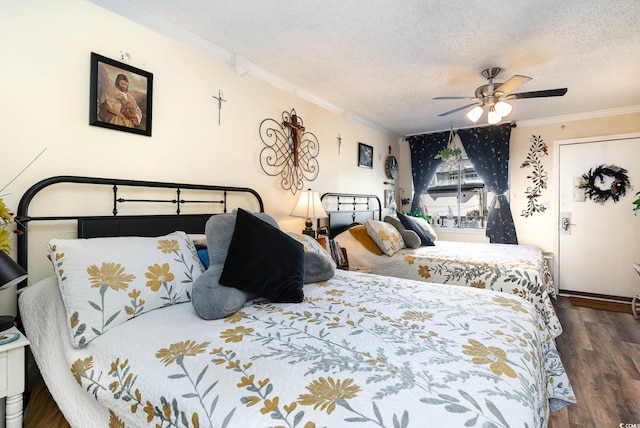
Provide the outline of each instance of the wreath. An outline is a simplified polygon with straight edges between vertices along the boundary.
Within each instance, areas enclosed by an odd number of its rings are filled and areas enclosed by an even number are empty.
[[[585,194],[596,202],[603,204],[610,198],[616,203],[622,195],[623,197],[626,193],[626,189],[631,187],[627,174],[628,170],[612,165],[601,165],[593,169],[590,169],[589,172],[582,175],[582,183],[577,187],[585,189]],[[597,185],[605,183],[605,177],[611,177],[613,180],[608,188],[602,188]]]

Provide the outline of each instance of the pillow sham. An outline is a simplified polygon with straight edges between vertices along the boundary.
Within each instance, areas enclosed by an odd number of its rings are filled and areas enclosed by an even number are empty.
[[[388,223],[369,219],[368,218],[365,225],[368,234],[384,253],[390,256],[401,250],[405,245],[402,237],[396,228]]]
[[[65,308],[72,345],[77,348],[82,347],[115,326],[151,310],[190,300],[193,283],[202,273],[203,269],[198,258],[194,244],[184,232],[176,232],[165,236],[151,238],[143,237],[125,237],[78,239],[54,239],[49,242],[48,249]]]
[[[316,239],[304,234],[288,232],[288,235],[302,244],[304,253],[304,284],[328,280],[335,274],[336,264],[328,253]]]
[[[423,228],[426,233],[431,239],[434,243],[437,241],[437,236],[435,230],[427,220],[421,217],[412,217],[412,218],[417,224]]]
[[[304,259],[303,245],[275,227],[266,223],[244,210],[238,209],[234,231],[220,279],[221,284],[237,288],[248,293],[252,293],[278,303],[298,303],[303,301]]]
[[[235,228],[236,218],[236,210],[231,213],[214,215],[206,222],[205,229],[209,261],[209,267],[194,283],[192,293],[192,304],[198,316],[207,320],[220,319],[231,315],[238,311],[247,301],[256,297],[256,295],[231,287],[220,284],[220,278]],[[277,222],[271,217],[264,213],[254,213],[255,217],[277,228]]]
[[[404,227],[400,220],[394,217],[386,216],[384,219],[384,221],[392,225],[398,230],[401,235],[406,246],[413,249],[417,248],[421,246],[421,240],[417,233],[412,230],[409,230]]]
[[[359,226],[354,226],[348,229],[349,233],[361,244],[368,250],[373,253],[377,255],[383,255],[384,253],[372,238],[368,234],[367,230],[366,225],[357,225]]]
[[[429,236],[424,229],[420,226],[413,220],[414,218],[398,212],[398,217],[403,225],[408,229],[414,231],[419,237],[421,241],[421,246],[433,246],[435,245]]]

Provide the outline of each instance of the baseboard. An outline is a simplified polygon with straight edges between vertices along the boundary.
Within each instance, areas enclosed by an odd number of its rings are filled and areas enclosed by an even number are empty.
[[[632,313],[631,302],[631,298],[590,293],[573,292],[564,290],[560,290],[560,295],[569,298],[570,303],[574,306],[588,307],[594,309],[603,310],[626,313]]]
[[[600,299],[592,297],[569,296],[569,301],[574,306],[580,306],[588,308],[597,309],[604,311],[621,312],[628,314],[632,313],[631,308],[631,302],[626,302]]]

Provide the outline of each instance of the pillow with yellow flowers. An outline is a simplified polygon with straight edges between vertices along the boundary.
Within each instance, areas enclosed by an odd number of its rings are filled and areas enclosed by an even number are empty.
[[[52,239],[48,245],[49,256],[52,262],[66,312],[71,341],[74,347],[82,347],[115,326],[151,310],[170,305],[190,301],[192,283],[203,273],[194,244],[184,232],[176,232],[162,237],[124,237],[81,239]]]
[[[399,231],[395,227],[390,224],[385,222],[367,219],[366,224],[367,233],[384,253],[390,256],[401,250],[405,245],[404,241]]]

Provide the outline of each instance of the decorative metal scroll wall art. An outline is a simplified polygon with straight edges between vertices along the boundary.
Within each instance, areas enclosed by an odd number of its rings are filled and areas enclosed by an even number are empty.
[[[626,189],[631,187],[629,179],[627,175],[628,171],[615,165],[605,165],[604,164],[591,169],[586,173],[582,175],[581,184],[577,187],[585,189],[585,194],[591,199],[603,205],[610,197],[616,203],[622,195],[623,197],[626,193]]]
[[[262,121],[260,125],[260,138],[265,146],[260,153],[260,164],[264,172],[271,176],[280,176],[283,189],[290,190],[294,195],[305,187],[305,181],[312,181],[316,179],[319,173],[319,164],[317,158],[319,151],[319,142],[314,134],[305,130],[302,118],[297,115],[294,109],[289,112],[283,111],[281,122],[268,118]]]
[[[532,135],[530,140],[532,143],[525,161],[522,163],[521,168],[528,167],[533,167],[533,171],[527,178],[533,181],[533,186],[528,186],[525,192],[528,201],[526,209],[522,211],[521,216],[526,217],[532,216],[536,212],[546,212],[546,207],[537,200],[541,195],[541,191],[547,188],[547,180],[548,176],[541,161],[541,157],[548,155],[548,150],[546,145],[540,136]]]

